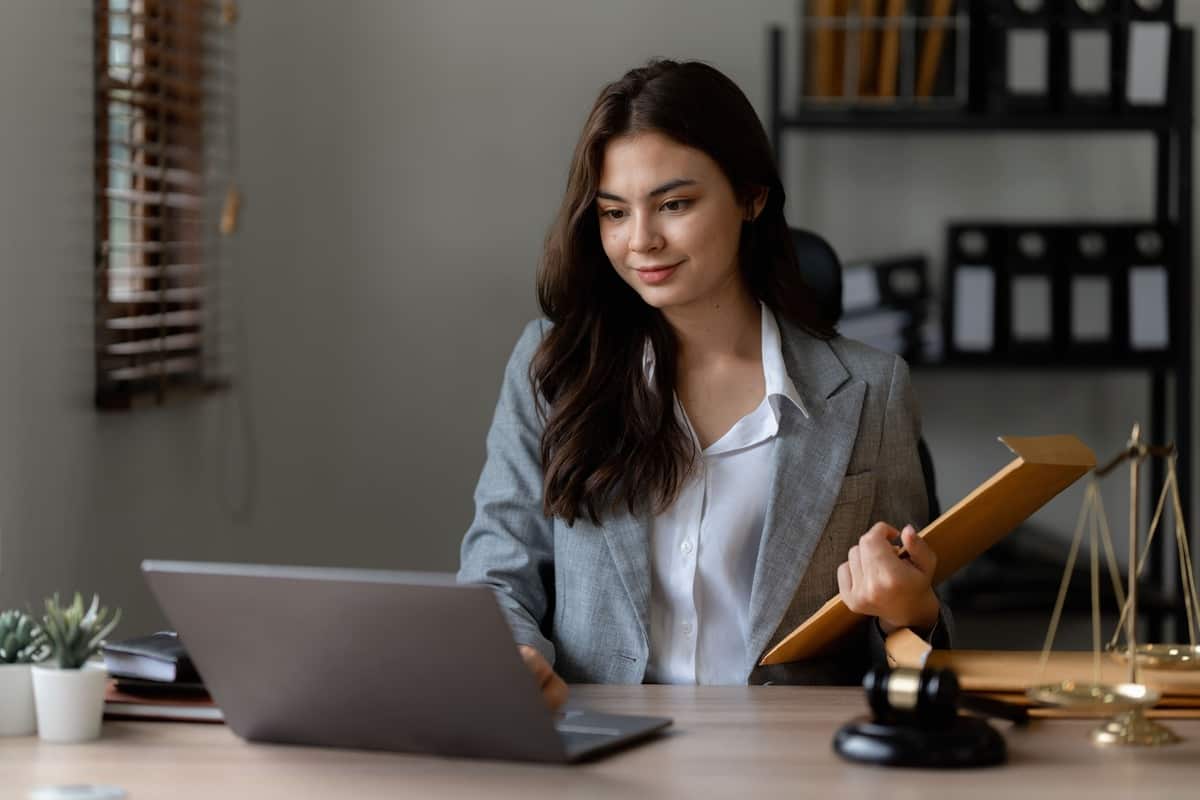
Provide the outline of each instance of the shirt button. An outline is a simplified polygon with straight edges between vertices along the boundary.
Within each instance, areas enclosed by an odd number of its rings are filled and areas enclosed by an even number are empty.
[[[685,555],[690,553],[692,550],[692,545],[690,541],[685,540],[681,545],[681,550]]]
[[[682,630],[686,635],[690,635],[692,631],[692,626],[690,622],[684,622],[682,625]]]

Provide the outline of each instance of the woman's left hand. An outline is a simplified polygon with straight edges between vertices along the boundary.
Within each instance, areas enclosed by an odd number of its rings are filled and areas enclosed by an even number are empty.
[[[929,630],[937,622],[940,607],[938,599],[932,588],[932,580],[937,562],[937,556],[909,524],[900,532],[886,523],[878,522],[861,537],[858,544],[850,548],[847,558],[837,569],[837,579],[841,598],[850,610],[860,614],[877,617],[885,635],[901,627]],[[900,558],[897,550],[891,543],[898,535],[909,559]]]

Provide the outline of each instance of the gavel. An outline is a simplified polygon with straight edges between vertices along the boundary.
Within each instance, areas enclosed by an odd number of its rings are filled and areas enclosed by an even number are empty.
[[[962,692],[955,673],[947,669],[923,669],[876,667],[865,674],[862,685],[873,717],[853,720],[838,730],[833,741],[835,752],[852,761],[891,766],[948,767],[986,766],[1002,763],[1007,757],[1004,738],[981,717],[959,714],[960,709],[1024,724],[1030,719],[1024,707]]]
[[[1011,703],[962,692],[955,673],[947,669],[924,669],[876,667],[865,673],[863,684],[868,703],[877,722],[934,725],[944,725],[953,721],[960,709],[986,716],[1009,720],[1017,724],[1025,724],[1030,720],[1026,709]]]

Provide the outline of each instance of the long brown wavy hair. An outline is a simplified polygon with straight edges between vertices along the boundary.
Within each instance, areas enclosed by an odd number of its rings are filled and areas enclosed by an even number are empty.
[[[657,60],[629,72],[602,90],[585,124],[573,156],[562,205],[547,237],[536,286],[541,310],[552,323],[530,365],[529,376],[545,427],[539,445],[544,477],[543,512],[572,523],[584,513],[597,525],[602,514],[625,505],[631,513],[650,507],[659,513],[673,502],[696,460],[695,444],[674,413],[677,341],[665,319],[618,276],[602,248],[595,202],[606,145],[616,137],[651,130],[707,154],[720,166],[743,206],[748,208],[755,191],[768,188],[765,206],[755,220],[743,222],[739,247],[740,271],[751,293],[776,313],[823,339],[833,335],[833,321],[822,311],[802,279],[783,210],[785,195],[765,131],[747,98],[731,80],[706,63]],[[654,350],[653,383],[647,381],[642,361],[647,340]]]

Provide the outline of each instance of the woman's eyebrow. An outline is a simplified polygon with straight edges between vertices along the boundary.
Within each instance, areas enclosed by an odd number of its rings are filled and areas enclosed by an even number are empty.
[[[667,182],[650,191],[646,197],[651,198],[660,195],[680,187],[693,185],[697,184],[697,180],[685,178],[679,178]],[[607,192],[601,190],[597,192],[596,198],[610,200],[616,202],[626,202],[625,199],[617,195]]]

